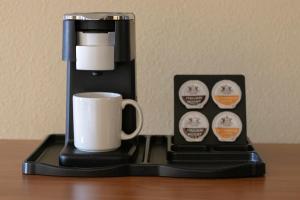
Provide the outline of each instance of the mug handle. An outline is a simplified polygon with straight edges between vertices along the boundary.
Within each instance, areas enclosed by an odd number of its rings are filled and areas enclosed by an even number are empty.
[[[121,131],[121,139],[124,140],[128,140],[133,138],[139,134],[142,128],[143,121],[143,117],[141,109],[137,102],[133,100],[129,99],[124,99],[126,100],[122,100],[122,109],[123,109],[128,105],[132,105],[137,111],[137,125],[136,130],[129,134],[127,134],[123,131]]]

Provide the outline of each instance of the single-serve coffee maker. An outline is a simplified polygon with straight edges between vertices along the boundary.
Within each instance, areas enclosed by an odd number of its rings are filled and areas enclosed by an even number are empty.
[[[135,21],[133,13],[73,13],[64,15],[63,28],[63,59],[67,64],[66,130],[65,146],[61,152],[59,159],[61,164],[67,166],[94,166],[122,162],[127,162],[132,156],[128,154],[126,149],[122,151],[118,150],[121,139],[131,139],[122,143],[130,143],[127,149],[133,146],[137,143],[137,139],[133,139],[141,129],[142,117],[140,109],[136,102],[129,100],[136,100],[135,65]],[[116,133],[119,126],[122,126],[122,134]],[[133,105],[125,107],[125,103],[121,100],[120,96],[126,100],[126,104]],[[120,107],[124,107],[123,112],[120,112]],[[136,112],[139,116],[137,120]],[[97,134],[101,131],[101,135]],[[138,127],[136,123],[138,120]]]

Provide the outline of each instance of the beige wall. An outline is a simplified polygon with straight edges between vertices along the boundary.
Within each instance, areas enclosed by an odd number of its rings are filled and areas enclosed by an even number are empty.
[[[174,0],[120,1],[80,0],[69,1],[57,0],[1,0],[0,9],[0,25],[1,29],[0,54],[0,138],[42,138],[51,132],[64,132],[65,108],[65,63],[61,62],[62,19],[63,13],[78,11],[133,11],[136,15],[137,65],[137,85],[138,98],[144,112],[145,122],[143,130],[144,134],[172,133],[173,113],[173,91],[172,79],[175,74],[215,74],[242,73],[246,75],[247,87],[248,133],[254,142],[279,142],[300,143],[300,82],[298,81],[300,73],[300,0],[227,0],[221,1],[204,0],[184,1]]]

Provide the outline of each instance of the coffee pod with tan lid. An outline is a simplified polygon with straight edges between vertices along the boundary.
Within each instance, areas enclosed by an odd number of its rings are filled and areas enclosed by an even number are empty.
[[[225,111],[226,112],[222,112],[215,116],[212,123],[212,128],[215,135],[218,139],[219,141],[226,142],[233,142],[238,138],[241,133],[242,129],[242,123],[240,117],[234,113],[233,112]]]
[[[206,136],[209,130],[209,123],[207,118],[202,113],[195,111],[190,111],[192,112],[188,112],[182,116],[179,122],[179,129],[182,136],[183,136],[186,141],[191,142],[201,142]]]
[[[201,109],[207,103],[209,96],[209,91],[206,85],[202,82],[198,80],[189,80],[182,84],[179,90],[179,97],[182,104],[188,109]]]
[[[235,108],[238,103],[240,102],[242,94],[241,90],[238,84],[230,80],[221,80],[215,84],[212,90],[212,98],[219,108],[224,109],[231,109]]]

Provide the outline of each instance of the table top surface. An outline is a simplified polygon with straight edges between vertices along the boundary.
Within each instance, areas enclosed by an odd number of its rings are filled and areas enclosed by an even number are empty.
[[[56,177],[32,175],[23,175],[21,169],[22,162],[37,146],[42,141],[10,140],[0,140],[0,156],[2,159],[0,170],[0,199],[20,199],[24,200],[29,199],[73,199],[77,200],[86,199],[157,199],[161,200],[170,199],[239,199],[247,200],[262,199],[300,199],[300,144],[259,144],[255,145],[256,149],[267,164],[266,169],[267,172],[265,177],[251,178],[227,179],[195,179],[152,177],[124,177],[102,178]]]

